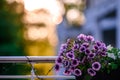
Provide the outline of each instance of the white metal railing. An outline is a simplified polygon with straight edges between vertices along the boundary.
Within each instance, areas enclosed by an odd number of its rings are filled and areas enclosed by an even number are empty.
[[[31,64],[34,68],[34,64],[37,63],[54,63],[56,58],[58,57],[56,56],[0,56],[0,63],[31,63]],[[58,75],[52,75],[48,76],[44,75],[40,75],[36,76],[34,72],[34,70],[32,67],[31,71],[31,75],[0,75],[0,79],[29,79],[33,80],[38,77],[39,78],[43,79],[48,78],[57,79],[61,78],[59,79],[75,79],[75,77],[74,76],[70,76]]]

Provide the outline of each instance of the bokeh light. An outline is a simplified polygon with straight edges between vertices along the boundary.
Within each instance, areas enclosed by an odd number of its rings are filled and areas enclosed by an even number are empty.
[[[44,9],[50,13],[51,15],[52,21],[56,24],[60,23],[62,19],[59,18],[63,18],[60,16],[64,14],[64,8],[62,3],[61,3],[57,0],[49,0],[49,3],[48,0],[35,0],[37,1],[31,0],[24,0],[25,10],[29,11],[33,11],[37,10]]]
[[[70,23],[76,23],[80,25],[83,25],[85,21],[85,18],[83,12],[80,12],[78,9],[74,8],[69,10],[68,10],[66,15],[67,19]]]
[[[47,38],[48,33],[47,29],[43,27],[38,27],[40,28],[36,27],[32,27],[28,28],[27,34],[28,38],[26,39],[33,40],[43,39]]]

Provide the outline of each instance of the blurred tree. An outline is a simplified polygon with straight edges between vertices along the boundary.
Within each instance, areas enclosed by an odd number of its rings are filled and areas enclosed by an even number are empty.
[[[22,31],[23,23],[21,21],[21,17],[22,19],[23,12],[17,13],[18,12],[17,9],[18,3],[14,2],[10,4],[9,5],[6,1],[8,0],[0,0],[0,6],[1,4],[0,9],[0,55],[8,56],[15,55],[13,56],[18,55],[23,55],[23,51],[22,36]]]
[[[24,25],[21,20],[24,13],[23,10],[23,5],[15,2],[11,3],[8,3],[7,0],[0,0],[0,56],[20,56],[24,55],[24,50],[23,39],[23,35],[22,30]],[[20,75],[22,71],[22,73],[24,72],[19,69],[21,69],[25,70],[22,68],[25,66],[21,65],[17,66],[14,64],[0,64],[0,74],[8,74],[12,75],[13,74],[15,75],[20,73]]]

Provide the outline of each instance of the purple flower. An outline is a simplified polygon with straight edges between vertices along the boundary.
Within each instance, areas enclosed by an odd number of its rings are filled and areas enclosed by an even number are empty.
[[[66,57],[70,59],[74,59],[74,54],[70,52],[68,52],[67,54],[66,52]]]
[[[63,51],[59,51],[58,57],[59,56],[63,56],[64,54],[64,52]]]
[[[72,66],[78,66],[79,65],[79,61],[77,59],[73,59],[71,63]]]
[[[73,66],[71,66],[70,69],[72,71],[74,71],[75,67]]]
[[[77,35],[77,39],[80,41],[84,41],[82,40],[86,41],[86,35],[82,34],[81,33],[78,37]]]
[[[60,67],[60,65],[59,64],[55,64],[55,70],[58,71],[59,71]]]
[[[106,46],[102,46],[101,49],[103,52],[107,51],[107,47]]]
[[[106,52],[101,52],[101,54],[100,52],[101,56],[106,57],[107,56]]]
[[[95,57],[95,53],[91,53],[88,55],[88,59],[89,57],[90,59]]]
[[[68,68],[70,65],[70,61],[66,60],[64,60],[63,63],[64,66]]]
[[[96,41],[96,45],[99,46],[101,46],[101,42],[100,41]]]
[[[61,45],[60,50],[64,51],[65,49],[66,51],[67,45],[66,43],[65,43]]]
[[[83,52],[87,49],[83,46],[80,47],[80,52]]]
[[[92,68],[88,68],[87,71],[89,75],[90,73],[90,76],[95,76],[96,74],[96,73]]]
[[[102,42],[101,43],[102,46],[106,46],[106,44]]]
[[[94,50],[98,50],[99,49],[97,45],[95,45],[94,48]]]
[[[79,69],[75,69],[74,71],[74,75],[77,76],[81,76],[82,74],[81,70]]]
[[[85,52],[87,55],[91,53],[89,49],[86,49]]]
[[[67,39],[67,44],[70,44],[71,39]]]
[[[86,37],[88,42],[90,42],[94,41],[94,37],[89,35]]]
[[[101,67],[101,64],[99,62],[96,62],[92,63],[92,69],[96,71],[99,71]]]
[[[84,46],[86,48],[88,48],[89,47],[89,43],[85,42],[81,45]]]
[[[63,74],[67,75],[71,75],[71,71],[66,69]]]
[[[62,63],[62,58],[60,57],[58,57],[56,61],[56,63],[59,63],[57,64]]]
[[[75,50],[79,48],[79,44],[74,44],[73,48],[75,49]]]

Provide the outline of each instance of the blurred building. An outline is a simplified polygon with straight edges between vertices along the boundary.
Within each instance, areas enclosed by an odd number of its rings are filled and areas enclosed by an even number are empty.
[[[85,21],[84,25],[80,25],[76,27],[76,25],[72,24],[74,25],[69,24],[69,20],[67,20],[66,21],[67,15],[66,13],[64,19],[62,23],[58,25],[57,29],[59,41],[58,48],[59,50],[59,48],[62,43],[66,42],[66,39],[71,38],[73,38],[80,34],[80,33],[89,34],[94,36],[96,40],[100,40],[104,42],[108,45],[111,44],[112,46],[120,48],[120,22],[119,24],[120,18],[120,0],[80,0],[86,3],[85,6],[86,6],[83,11],[85,16]],[[73,2],[67,1],[72,4]],[[71,16],[76,14],[72,13],[74,14],[70,13],[72,14]],[[68,0],[64,0],[66,1]],[[78,0],[74,0],[76,1]],[[70,6],[69,8],[71,8]],[[75,2],[74,3],[75,5]]]
[[[111,44],[113,46],[120,48],[120,22],[119,24],[120,18],[120,0],[87,0],[86,3],[85,15],[86,17],[86,22],[84,26],[84,29],[91,34],[98,40],[102,40],[103,41],[107,44]]]
[[[64,13],[62,22],[59,24],[58,24],[56,29],[57,33],[58,41],[57,48],[57,52],[58,54],[61,44],[65,43],[68,38],[75,38],[81,33],[87,34],[85,30],[84,32],[83,25],[85,21],[85,17],[83,11],[83,10],[85,6],[85,0],[59,0],[62,1],[63,4],[65,9],[65,13]]]

